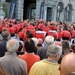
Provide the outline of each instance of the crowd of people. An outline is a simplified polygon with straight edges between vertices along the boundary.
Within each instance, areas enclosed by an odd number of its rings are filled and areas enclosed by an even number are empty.
[[[5,18],[7,19],[0,20],[0,75],[75,75],[75,66],[74,62],[75,62],[74,58],[75,54],[75,24],[67,22],[67,23],[62,22],[58,22],[50,21],[46,22],[42,19],[37,20],[39,21],[27,20],[29,19],[25,20],[13,19],[9,19]]]

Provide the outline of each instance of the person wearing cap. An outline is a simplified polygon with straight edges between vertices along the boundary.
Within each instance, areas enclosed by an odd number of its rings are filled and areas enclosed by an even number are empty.
[[[5,69],[8,74],[9,72],[9,75],[27,75],[27,65],[25,61],[17,57],[17,53],[16,52],[18,51],[19,47],[19,41],[15,39],[10,39],[7,43],[6,45],[7,51],[4,56],[0,58],[0,65],[1,65],[3,69]]]
[[[62,40],[68,40],[68,42],[71,38],[71,36],[70,32],[69,32],[67,27],[65,27],[62,33]]]
[[[28,26],[28,29],[31,30],[35,29],[34,24],[33,22],[30,22]]]
[[[13,26],[12,24],[9,24],[8,32],[9,31],[11,35],[11,38],[15,38],[15,34],[16,30]]]
[[[20,28],[20,30],[17,35],[18,35],[18,37],[20,41],[25,41],[23,40],[24,36],[23,28]]]
[[[71,38],[75,38],[75,31],[73,26],[70,26]]]
[[[74,43],[75,35],[75,31],[73,26],[70,26],[70,30],[71,36],[71,44]]]
[[[57,24],[53,21],[51,21],[50,24],[49,29],[52,30],[57,30],[56,25]]]
[[[58,28],[57,31],[57,40],[60,41],[61,41],[63,32],[64,31],[60,28]]]
[[[56,23],[53,21],[51,21],[50,24],[48,34],[49,35],[54,37],[54,39],[57,39],[57,34],[58,36],[56,29],[57,31],[56,25],[55,27]]]
[[[39,55],[41,60],[45,58],[47,58],[46,52],[47,52],[48,47],[54,43],[54,37],[50,36],[46,36],[46,37],[44,41],[44,42],[46,45],[42,47],[38,48],[37,53],[37,55]]]
[[[44,23],[43,25],[44,20],[43,19],[39,19],[39,23],[37,28],[39,28],[37,29],[43,31],[44,29]]]
[[[66,54],[63,58],[61,62],[61,64],[59,68],[60,74],[61,75],[75,75],[75,53],[73,52]]]
[[[42,34],[42,30],[41,32],[36,32],[36,35],[35,36],[37,39],[40,38],[43,40],[45,39],[45,36],[43,32]]]
[[[48,58],[46,59],[40,60],[42,61],[37,62],[32,66],[30,70],[29,75],[60,75],[59,70],[58,69],[59,65],[57,61],[58,61],[62,52],[62,48],[60,46],[56,45],[53,45],[49,46],[47,50],[47,54]]]

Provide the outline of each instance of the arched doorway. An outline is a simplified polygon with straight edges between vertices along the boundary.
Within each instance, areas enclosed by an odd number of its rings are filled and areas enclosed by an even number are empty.
[[[24,21],[26,19],[34,19],[35,21],[35,16],[36,4],[36,0],[24,0],[24,6],[23,17]]]

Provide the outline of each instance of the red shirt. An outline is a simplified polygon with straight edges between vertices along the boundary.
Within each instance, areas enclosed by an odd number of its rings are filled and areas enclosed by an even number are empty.
[[[11,33],[9,34],[15,34],[16,30],[14,27],[10,27],[9,29],[8,27],[8,31]]]
[[[52,36],[56,39],[58,34],[57,33],[55,30],[50,30],[48,33],[48,35]]]
[[[31,30],[29,29],[34,29],[34,26],[30,25],[28,25],[28,29]]]
[[[69,31],[68,30],[64,30],[62,34],[62,37],[68,37],[70,40],[71,36],[71,35]]]
[[[48,35],[49,27],[48,26],[43,28],[45,29],[42,31],[45,31]]]
[[[0,26],[0,32],[2,32],[2,28],[5,26],[1,25]]]
[[[35,29],[30,29],[30,31],[33,35],[35,37],[36,36],[36,32]]]
[[[26,41],[28,39],[26,35],[26,33],[24,33],[24,37],[23,40]]]
[[[5,28],[6,26],[6,28],[10,28],[8,24],[6,24]]]
[[[74,38],[75,36],[75,30],[73,30],[71,31],[72,35],[71,33],[71,38]]]
[[[49,26],[49,29],[52,30],[57,30],[57,27],[55,26]]]
[[[34,37],[38,38],[36,39],[41,38],[43,41],[45,37],[43,33],[38,34],[40,33],[36,33],[36,36]]]
[[[25,32],[21,31],[18,33],[18,37],[23,39],[24,37],[24,33]]]
[[[19,26],[21,25],[17,25],[16,28],[16,32],[18,33],[21,27]]]
[[[58,34],[57,39],[61,39],[62,37],[63,31],[62,31],[58,32]]]
[[[44,25],[40,23],[38,26],[38,29],[41,29],[43,32],[44,28]]]
[[[30,69],[34,63],[40,61],[40,57],[39,56],[32,53],[26,53],[28,54],[21,55],[20,58],[26,61],[27,65],[28,72],[29,74]]]

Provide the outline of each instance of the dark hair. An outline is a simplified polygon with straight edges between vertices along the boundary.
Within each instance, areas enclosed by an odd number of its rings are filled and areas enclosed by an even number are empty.
[[[20,41],[19,44],[19,48],[17,53],[16,51],[17,55],[20,55],[25,54],[23,53],[25,52],[21,51],[23,47],[22,43]]]
[[[32,38],[33,36],[33,34],[28,30],[27,29],[26,34],[27,38]]]
[[[18,32],[22,31],[23,29],[24,28],[20,28]]]
[[[24,45],[24,46],[26,50],[26,52],[30,53],[34,52],[35,44],[33,40],[32,39],[26,40],[25,44]]]
[[[10,22],[9,26],[12,27],[12,24]]]
[[[29,33],[28,38],[32,38],[33,36],[33,34],[31,33]]]
[[[75,44],[72,44],[71,47],[74,51],[75,49]]]
[[[61,20],[59,23],[62,25],[62,24]]]
[[[29,34],[31,32],[28,30],[26,30],[26,34]]]
[[[69,40],[69,37],[62,37],[63,40]]]
[[[21,42],[19,42],[19,47],[18,51],[21,51],[23,47],[23,46]]]
[[[75,35],[72,42],[72,44],[75,44]]]
[[[63,40],[62,43],[62,53],[64,54],[70,50],[69,43],[67,40]]]
[[[37,54],[37,47],[35,45],[34,49],[34,53]]]

